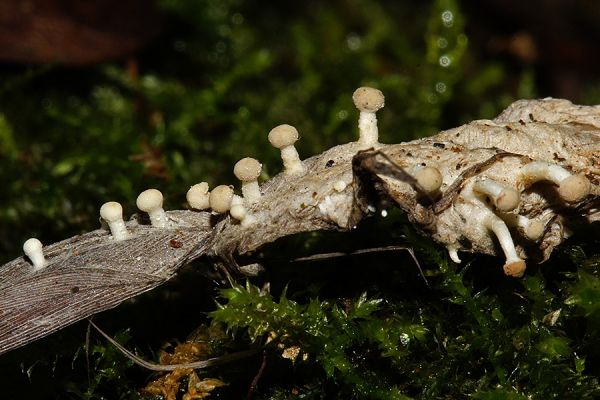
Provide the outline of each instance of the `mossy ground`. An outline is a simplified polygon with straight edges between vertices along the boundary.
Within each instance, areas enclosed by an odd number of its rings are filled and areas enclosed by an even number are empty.
[[[468,35],[469,21],[454,0],[407,3],[366,1],[270,3],[212,0],[160,0],[158,4],[165,19],[164,33],[128,63],[137,65],[139,75],[119,62],[75,69],[58,65],[1,67],[0,97],[0,262],[19,256],[22,241],[34,235],[47,244],[97,227],[99,205],[108,200],[120,201],[130,216],[138,191],[156,186],[166,194],[166,208],[183,208],[185,192],[191,184],[205,180],[212,185],[235,181],[231,171],[235,161],[249,155],[264,162],[263,180],[280,170],[279,153],[269,146],[265,136],[273,126],[288,122],[300,130],[299,152],[305,157],[356,136],[356,114],[350,98],[355,87],[367,84],[380,88],[386,95],[386,107],[379,116],[382,142],[394,143],[426,135],[478,118],[491,118],[514,99],[554,94],[536,83],[535,69],[526,64],[516,66],[501,59],[486,59],[468,45],[477,39]],[[562,246],[547,264],[532,267],[522,281],[502,276],[499,259],[467,255],[462,266],[451,265],[439,247],[413,233],[400,213],[368,220],[353,233],[300,235],[280,241],[257,255],[268,270],[266,276],[229,288],[217,278],[210,264],[194,263],[163,288],[97,317],[97,321],[147,358],[154,358],[165,341],[184,338],[199,325],[219,321],[230,329],[229,349],[246,348],[253,339],[265,344],[266,365],[254,398],[381,398],[576,399],[600,397],[598,378],[600,371],[600,251],[597,225]],[[92,333],[89,365],[83,350],[87,325],[80,323],[44,340],[0,358],[1,398],[130,399],[152,378]],[[259,356],[200,374],[230,383],[220,391],[225,398],[243,398],[263,359]],[[422,265],[423,275],[404,252],[363,255],[311,263],[293,263],[289,260],[300,255],[400,244],[414,248]],[[285,349],[300,350],[294,361],[280,357]],[[600,102],[592,89],[580,102]],[[270,294],[258,290],[269,281]]]

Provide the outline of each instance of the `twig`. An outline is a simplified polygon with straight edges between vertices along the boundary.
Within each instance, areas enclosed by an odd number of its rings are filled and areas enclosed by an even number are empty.
[[[248,357],[249,357],[259,352],[259,349],[252,349],[225,355],[205,360],[188,363],[163,365],[150,362],[143,359],[134,354],[112,338],[97,326],[92,320],[88,319],[89,324],[92,326],[105,338],[128,358],[136,364],[152,371],[172,371],[176,369],[201,369],[221,365]]]
[[[267,364],[266,352],[263,351],[263,356],[262,360],[261,365],[256,375],[252,381],[248,391],[247,400],[252,400],[252,398],[258,384],[258,382],[261,377],[262,376]]]

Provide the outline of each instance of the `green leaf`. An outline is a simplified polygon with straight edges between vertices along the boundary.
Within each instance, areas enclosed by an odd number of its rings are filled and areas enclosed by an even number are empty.
[[[565,303],[571,305],[575,305],[583,309],[586,316],[600,313],[600,278],[599,278],[580,269],[578,272],[579,281],[573,288],[572,295],[564,301]]]
[[[548,337],[536,345],[537,349],[549,357],[553,359],[558,358],[569,356],[571,354],[571,350],[569,346],[570,340],[567,338],[554,336],[552,337]]]

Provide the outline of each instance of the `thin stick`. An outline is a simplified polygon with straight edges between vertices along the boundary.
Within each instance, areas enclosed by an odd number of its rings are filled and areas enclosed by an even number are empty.
[[[100,334],[128,358],[136,364],[149,370],[156,371],[172,371],[176,369],[201,369],[221,365],[251,356],[259,352],[259,349],[252,349],[225,355],[205,360],[188,363],[163,365],[149,362],[137,356],[113,339],[96,325],[92,320],[88,319],[88,321]]]
[[[267,361],[266,352],[263,351],[263,356],[261,364],[259,370],[250,385],[247,397],[247,400],[252,400],[253,395],[256,389],[259,380],[263,374],[266,367]]]
[[[411,247],[403,246],[387,246],[383,247],[379,247],[364,249],[362,249],[347,253],[341,252],[324,253],[303,257],[293,259],[292,262],[296,262],[315,261],[341,257],[346,257],[354,255],[382,252],[404,250],[408,252],[416,265],[427,287],[430,287],[414,251]]]

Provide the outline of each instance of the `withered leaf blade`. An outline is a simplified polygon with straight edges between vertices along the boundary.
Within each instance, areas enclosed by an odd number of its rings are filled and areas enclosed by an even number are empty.
[[[106,0],[99,2],[85,2],[74,0],[1,0],[0,5],[0,61],[24,63],[56,63],[71,66],[90,65],[130,55],[150,41],[160,30],[161,18],[153,3],[145,0]]]
[[[201,255],[212,239],[208,213],[196,213],[189,211],[172,211],[167,214],[174,222],[172,228],[160,229],[130,221],[126,224],[133,237],[123,241],[114,241],[107,231],[101,229],[45,247],[44,252],[49,265],[36,272],[24,256],[3,266],[0,270],[0,354],[34,341],[93,314],[115,307],[125,300],[157,287],[172,277],[182,265],[189,261],[191,251],[196,250],[194,254]]]

